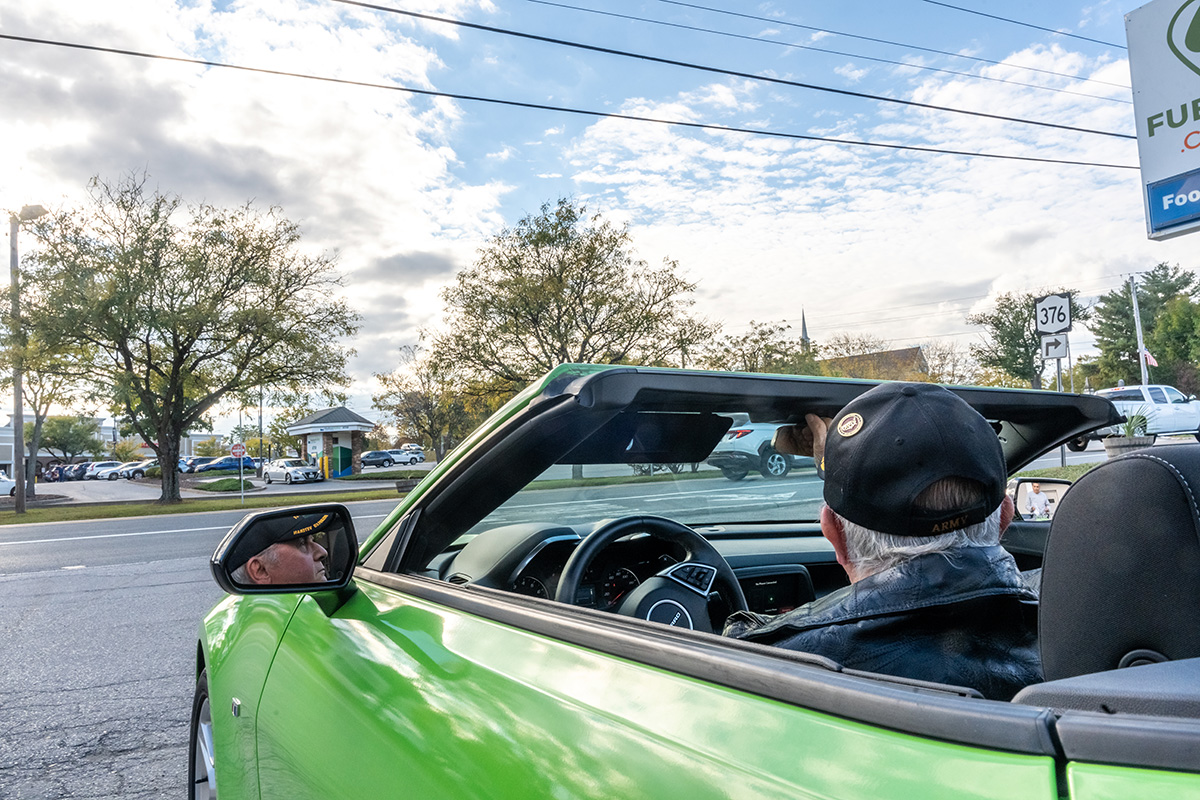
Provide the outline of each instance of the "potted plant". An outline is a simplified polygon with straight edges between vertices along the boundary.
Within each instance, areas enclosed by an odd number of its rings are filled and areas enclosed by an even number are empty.
[[[1106,452],[1108,458],[1113,458],[1132,451],[1152,446],[1156,436],[1147,434],[1149,420],[1144,405],[1126,416],[1123,422],[1118,425],[1118,432],[1107,437],[1103,441]]]

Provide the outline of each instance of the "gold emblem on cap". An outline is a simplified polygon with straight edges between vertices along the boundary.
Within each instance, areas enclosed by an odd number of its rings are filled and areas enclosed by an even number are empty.
[[[840,435],[847,438],[852,436],[859,432],[863,426],[863,419],[861,415],[857,413],[851,413],[843,418],[838,424],[837,431]]]

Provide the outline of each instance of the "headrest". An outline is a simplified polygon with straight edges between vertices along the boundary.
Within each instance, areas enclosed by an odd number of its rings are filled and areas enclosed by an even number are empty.
[[[1148,448],[1104,463],[1084,475],[1063,497],[1054,516],[1043,561],[1039,630],[1044,675],[1047,681],[1143,663],[1200,656],[1200,458],[1200,447],[1191,444]]]

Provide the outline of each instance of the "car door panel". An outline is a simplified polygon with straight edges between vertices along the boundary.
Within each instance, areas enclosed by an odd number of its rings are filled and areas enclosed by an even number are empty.
[[[222,800],[254,800],[257,796],[257,752],[255,733],[259,695],[274,653],[301,596],[284,594],[249,597],[227,597],[207,615],[203,624],[206,634],[201,640],[212,644],[204,654],[204,664],[208,667],[210,700],[213,717],[213,735],[217,752],[222,754],[218,768],[218,786]],[[233,710],[236,701],[237,715]]]
[[[1200,775],[1152,770],[1136,769],[1104,765],[1074,763],[1065,770],[1071,800],[1152,800],[1197,800],[1200,796]]]
[[[260,704],[257,741],[263,799],[332,797],[555,798],[668,797],[688,798],[960,798],[969,784],[975,797],[1057,798],[1054,761],[1051,757],[984,750],[884,730],[620,658],[360,581],[359,592],[330,618],[309,598],[300,603],[274,658]]]

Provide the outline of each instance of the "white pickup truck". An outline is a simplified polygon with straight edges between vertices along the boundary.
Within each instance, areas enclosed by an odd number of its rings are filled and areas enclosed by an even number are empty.
[[[1192,434],[1200,441],[1200,402],[1195,395],[1185,395],[1174,387],[1163,385],[1139,385],[1098,390],[1096,394],[1113,402],[1119,412],[1128,417],[1139,413],[1145,415],[1148,421],[1147,434]],[[1084,450],[1091,439],[1100,439],[1119,432],[1116,426],[1102,428],[1068,442],[1067,447],[1074,451]]]

